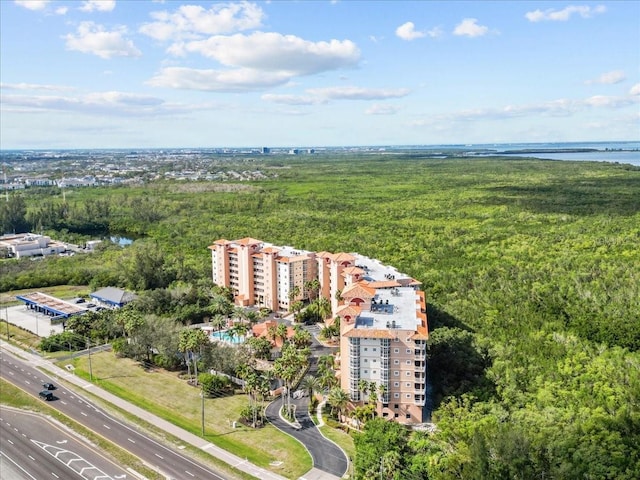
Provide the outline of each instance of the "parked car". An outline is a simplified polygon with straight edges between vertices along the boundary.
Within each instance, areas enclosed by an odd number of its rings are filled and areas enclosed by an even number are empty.
[[[57,387],[52,383],[44,383],[42,386],[47,390],[55,390]]]
[[[54,400],[55,397],[54,396],[49,390],[46,390],[39,392],[39,396],[43,398],[44,400],[49,401]]]

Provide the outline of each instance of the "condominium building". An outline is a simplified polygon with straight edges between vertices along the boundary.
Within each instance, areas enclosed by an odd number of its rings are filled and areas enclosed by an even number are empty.
[[[209,247],[212,253],[212,270],[213,282],[219,286],[231,288],[234,293],[235,303],[241,306],[257,306],[266,307],[276,311],[288,310],[292,302],[307,299],[308,293],[305,284],[317,277],[317,264],[314,253],[284,246],[276,246],[251,238],[244,238],[239,240],[230,241],[222,239],[217,241]]]
[[[235,241],[219,240],[209,247],[212,251],[213,281],[218,285],[233,288],[237,304],[266,306],[275,310],[287,310],[289,302],[305,298],[305,283],[316,278],[320,286],[320,295],[331,301],[333,319],[340,317],[340,374],[341,388],[347,392],[354,403],[370,400],[372,387],[376,390],[378,415],[409,425],[425,422],[426,384],[426,345],[428,334],[425,297],[418,281],[376,260],[354,253],[339,253],[298,251],[289,247],[278,247],[250,238]],[[369,392],[361,390],[363,380],[369,387]],[[298,290],[298,295],[293,297],[289,294]]]

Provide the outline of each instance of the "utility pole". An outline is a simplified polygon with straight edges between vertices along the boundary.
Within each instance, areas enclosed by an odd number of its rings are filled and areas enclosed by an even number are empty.
[[[92,368],[91,353],[91,346],[89,338],[88,340],[87,338],[88,352],[90,376],[90,381],[93,382]]]
[[[10,339],[9,323],[8,316],[8,308],[9,307],[5,306],[5,316],[7,335],[7,341],[11,340]]]

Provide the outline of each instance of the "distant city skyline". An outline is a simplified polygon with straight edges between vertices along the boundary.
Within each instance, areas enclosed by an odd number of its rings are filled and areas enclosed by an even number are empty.
[[[0,149],[289,147],[309,146],[470,144],[542,142],[640,141],[640,2],[418,1],[307,1],[235,2],[90,0],[86,1],[0,0]]]

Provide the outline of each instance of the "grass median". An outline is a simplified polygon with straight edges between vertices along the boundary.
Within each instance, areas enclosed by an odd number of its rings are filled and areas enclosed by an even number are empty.
[[[191,387],[175,373],[159,369],[145,369],[132,359],[118,358],[110,351],[91,355],[91,370],[94,382],[102,388],[194,434],[201,436],[202,401],[199,388]],[[291,437],[268,425],[257,430],[238,423],[234,429],[233,422],[238,420],[241,410],[249,403],[245,394],[238,394],[205,399],[205,440],[257,465],[289,478],[298,478],[312,468],[312,460],[304,447]],[[72,363],[76,373],[84,378],[89,379],[89,357],[85,356],[63,362],[63,366]]]

